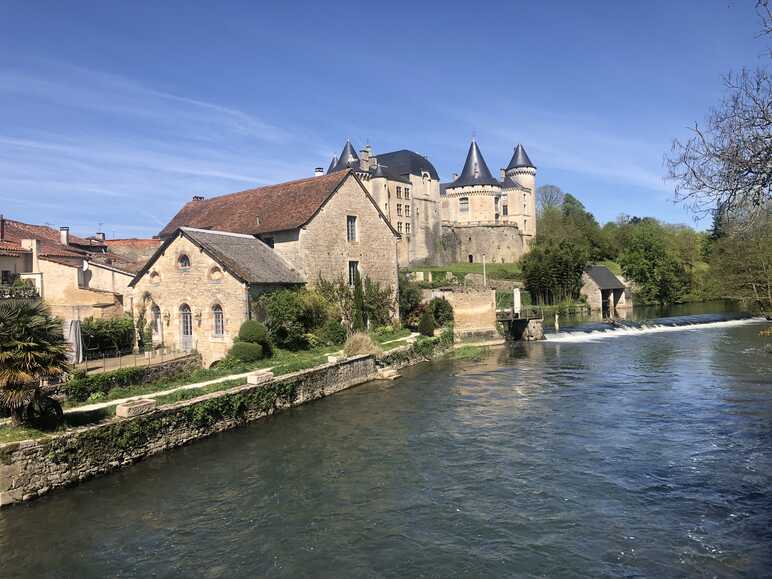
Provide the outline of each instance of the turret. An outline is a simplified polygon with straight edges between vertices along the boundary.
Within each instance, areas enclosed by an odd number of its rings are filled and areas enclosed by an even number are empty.
[[[505,171],[507,177],[524,187],[528,188],[533,193],[535,193],[535,184],[536,168],[531,161],[522,145],[518,144],[515,149],[512,157]]]
[[[513,192],[509,194],[509,211],[510,215],[517,218],[523,234],[530,236],[535,235],[536,212],[536,201],[535,197],[536,187],[536,168],[531,161],[522,145],[518,144],[515,149],[512,157],[505,171],[507,179],[529,190],[521,195]]]

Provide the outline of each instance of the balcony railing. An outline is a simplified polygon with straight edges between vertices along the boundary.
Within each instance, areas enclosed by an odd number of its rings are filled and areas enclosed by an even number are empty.
[[[0,299],[39,299],[37,288],[25,285],[0,285]]]

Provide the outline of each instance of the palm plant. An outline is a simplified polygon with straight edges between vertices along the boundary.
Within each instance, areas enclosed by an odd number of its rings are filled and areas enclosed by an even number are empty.
[[[40,386],[43,379],[60,376],[69,370],[67,356],[69,347],[63,336],[61,321],[54,317],[43,303],[24,300],[1,300],[0,305],[0,407],[9,411],[17,422],[24,422],[44,428],[53,428],[62,422],[63,415],[60,403],[43,393]]]

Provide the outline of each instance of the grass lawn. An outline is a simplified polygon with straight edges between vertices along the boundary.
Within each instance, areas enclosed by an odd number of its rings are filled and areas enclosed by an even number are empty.
[[[408,271],[415,272],[415,271],[448,272],[453,273],[455,277],[463,278],[469,273],[477,273],[482,274],[483,270],[483,263],[467,263],[463,262],[441,266],[415,266],[408,268]],[[486,275],[493,279],[521,279],[522,272],[518,263],[489,263],[485,265],[486,271]]]
[[[8,425],[6,426],[0,427],[0,444],[40,438],[46,436],[45,432],[29,427]]]
[[[400,328],[389,332],[380,334],[370,333],[371,338],[378,344],[383,344],[387,342],[398,340],[410,336],[411,330],[404,328]]]

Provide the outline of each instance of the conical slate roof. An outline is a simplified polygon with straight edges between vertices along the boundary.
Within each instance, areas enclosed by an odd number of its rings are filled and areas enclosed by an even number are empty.
[[[338,158],[337,156],[333,156],[330,165],[328,166],[327,173],[331,173],[334,169],[337,164]]]
[[[530,167],[535,168],[527,154],[522,144],[518,144],[510,161],[506,169],[507,170],[526,167]]]
[[[335,172],[345,170],[351,168],[359,168],[359,158],[350,141],[351,140],[347,140],[345,145],[337,162],[330,172]]]
[[[448,186],[450,188],[479,185],[500,185],[499,181],[493,177],[489,169],[475,140],[473,140],[469,149],[464,167],[460,176]]]

